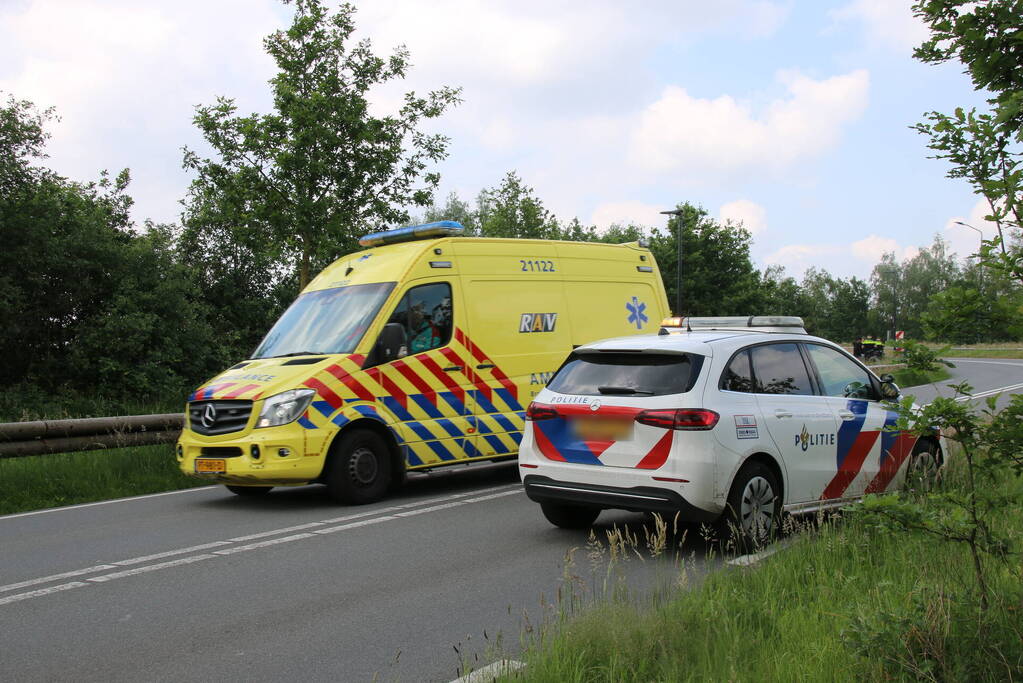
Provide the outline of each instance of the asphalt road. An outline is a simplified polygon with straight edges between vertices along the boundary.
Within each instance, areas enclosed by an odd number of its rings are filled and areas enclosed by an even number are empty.
[[[572,597],[588,600],[623,586],[647,596],[660,594],[678,575],[678,553],[686,558],[691,580],[707,570],[701,540],[690,537],[680,551],[651,558],[644,539],[651,526],[643,515],[604,512],[598,522],[601,539],[616,525],[638,538],[637,548],[610,568],[606,541],[602,557],[593,553],[585,533],[553,529],[520,490],[515,463],[444,470],[416,477],[394,498],[368,507],[340,507],[331,503],[320,486],[277,490],[264,499],[241,499],[218,487],[0,517],[0,681],[204,681],[217,680],[446,681],[520,648],[522,633],[535,633]],[[968,379],[979,392],[1005,387],[1023,388],[1023,361],[963,359],[952,374]],[[931,386],[906,390],[926,403],[937,391]]]

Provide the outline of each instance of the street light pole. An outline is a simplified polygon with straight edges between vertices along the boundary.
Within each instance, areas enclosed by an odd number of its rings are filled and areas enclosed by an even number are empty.
[[[984,266],[981,260],[980,252],[983,248],[984,236],[983,232],[978,228],[962,221],[954,221],[955,224],[971,229],[978,233],[980,241],[980,248],[978,251],[978,284],[981,295],[985,301],[989,319],[987,324],[990,325],[991,309],[991,301],[984,291]],[[979,334],[979,330],[974,331]],[[978,341],[980,337],[975,337]]]
[[[683,244],[682,239],[684,222],[683,218],[684,214],[683,208],[673,210],[659,212],[664,215],[675,216],[678,218],[677,239],[678,250],[677,257],[677,277],[676,308],[675,313],[679,316],[683,315],[682,282]]]

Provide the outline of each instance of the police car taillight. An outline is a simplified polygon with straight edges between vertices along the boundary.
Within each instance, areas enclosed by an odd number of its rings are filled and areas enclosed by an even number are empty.
[[[534,421],[539,421],[558,417],[558,413],[556,409],[549,405],[535,402],[531,402],[528,406],[526,412],[526,419]]]
[[[665,429],[686,430],[710,430],[716,425],[719,419],[719,414],[714,411],[702,409],[655,409],[642,411],[635,417],[635,421],[646,425],[658,427]]]

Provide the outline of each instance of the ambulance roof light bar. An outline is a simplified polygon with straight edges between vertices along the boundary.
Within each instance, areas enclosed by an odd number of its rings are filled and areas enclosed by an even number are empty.
[[[425,224],[405,227],[371,234],[359,238],[359,244],[364,247],[373,247],[382,245],[430,238],[461,235],[465,232],[465,228],[458,221],[444,220]]]
[[[797,316],[731,316],[729,317],[677,317],[665,318],[661,324],[663,334],[690,332],[696,330],[738,330],[806,334],[802,318]]]

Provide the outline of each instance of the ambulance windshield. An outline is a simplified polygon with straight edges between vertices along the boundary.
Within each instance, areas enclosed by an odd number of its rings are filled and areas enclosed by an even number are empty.
[[[395,286],[393,282],[347,286],[310,292],[300,295],[275,324],[252,355],[253,359],[290,356],[352,353],[375,318],[384,301]]]

